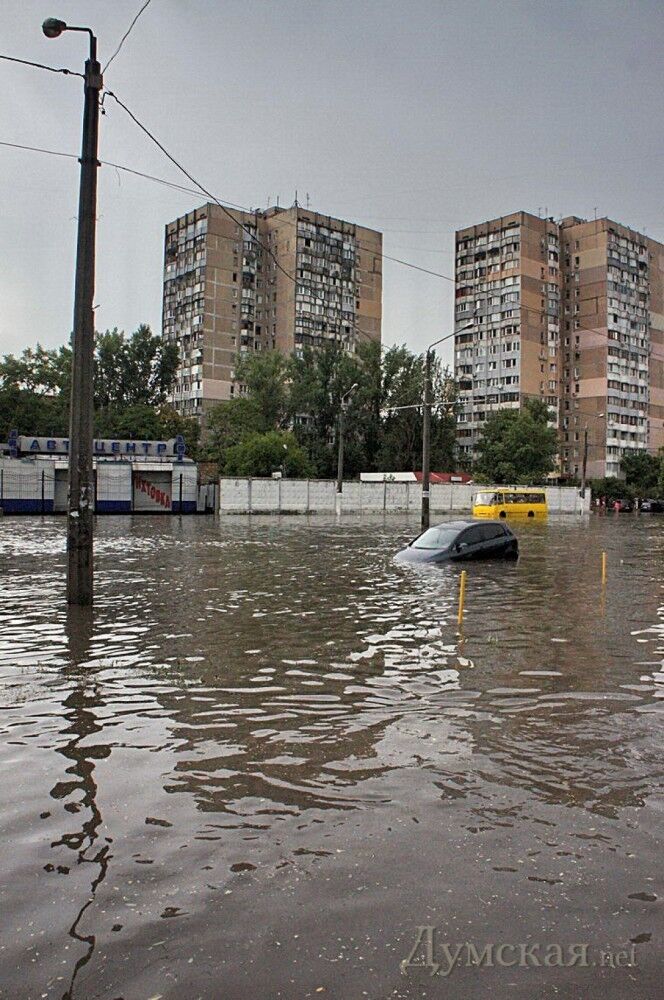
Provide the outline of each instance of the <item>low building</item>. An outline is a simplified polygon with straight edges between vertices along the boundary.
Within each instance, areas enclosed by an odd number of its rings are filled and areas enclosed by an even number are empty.
[[[181,437],[167,441],[147,441],[98,439],[94,441],[95,514],[143,513],[196,513],[214,509],[214,487],[199,487],[197,465],[184,455],[184,443]],[[68,459],[69,443],[66,438],[48,438],[13,434],[4,449],[0,461],[0,510],[6,514],[39,513],[66,513],[68,494]]]

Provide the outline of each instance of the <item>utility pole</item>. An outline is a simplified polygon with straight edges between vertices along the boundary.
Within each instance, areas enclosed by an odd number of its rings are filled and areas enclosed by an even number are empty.
[[[423,428],[422,451],[422,488],[421,511],[421,531],[428,530],[430,523],[430,452],[431,398],[432,393],[431,380],[432,356],[431,347],[426,351],[425,362],[423,404]]]
[[[74,311],[69,446],[67,549],[67,602],[74,605],[91,605],[93,601],[93,525],[94,513],[93,430],[94,321],[93,302],[95,279],[95,252],[98,152],[99,94],[103,84],[101,67],[97,59],[97,40],[90,28],[68,26],[65,22],[50,17],[43,24],[44,34],[51,39],[57,37],[64,31],[86,31],[90,38],[90,54],[85,64],[83,130],[82,137]]]
[[[339,415],[338,420],[338,456],[337,467],[336,502],[335,506],[337,515],[341,515],[341,500],[343,488],[343,476],[345,419],[345,410],[349,399],[352,394],[357,388],[359,384],[355,383],[351,387],[341,398]]]
[[[474,328],[474,323],[471,323],[439,339],[427,347],[425,358],[423,398],[423,426],[422,449],[422,487],[421,510],[421,531],[427,530],[430,524],[430,432],[431,424],[433,348],[438,345],[466,331]]]
[[[588,425],[586,424],[584,428],[584,440],[582,466],[582,477],[580,494],[583,499],[585,497],[587,469],[588,447]]]

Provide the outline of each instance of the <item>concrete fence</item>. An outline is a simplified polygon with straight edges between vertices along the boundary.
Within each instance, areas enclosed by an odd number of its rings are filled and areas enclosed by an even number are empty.
[[[292,514],[333,513],[337,510],[336,483],[330,480],[248,479],[221,478],[219,486],[219,511],[223,514]],[[418,513],[421,506],[421,484],[414,482],[345,482],[341,502],[341,513]],[[480,488],[488,489],[492,488],[465,484],[432,484],[430,504],[433,513],[469,513],[472,506],[472,497]],[[571,487],[547,487],[546,492],[550,512],[575,514],[590,510],[590,491],[586,490],[586,497],[581,499],[578,489]]]

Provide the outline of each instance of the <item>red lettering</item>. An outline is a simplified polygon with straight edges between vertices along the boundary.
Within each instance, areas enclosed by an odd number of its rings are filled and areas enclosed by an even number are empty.
[[[156,494],[156,489],[153,484],[150,487],[149,494],[151,499],[154,499]]]

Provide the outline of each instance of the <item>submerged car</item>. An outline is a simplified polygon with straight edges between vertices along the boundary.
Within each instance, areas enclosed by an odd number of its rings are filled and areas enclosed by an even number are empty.
[[[664,500],[652,499],[645,499],[641,501],[639,509],[643,512],[654,513],[664,513]]]
[[[507,524],[499,520],[486,521],[457,520],[445,522],[429,528],[398,553],[395,558],[400,562],[419,563],[437,563],[451,561],[463,561],[494,558],[517,559],[519,551],[517,538]]]

